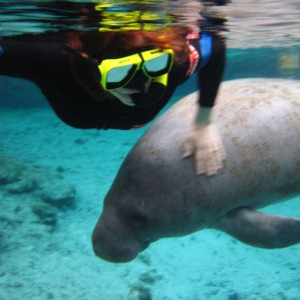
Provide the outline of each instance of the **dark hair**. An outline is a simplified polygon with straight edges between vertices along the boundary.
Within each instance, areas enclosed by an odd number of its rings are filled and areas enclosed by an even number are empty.
[[[113,31],[103,32],[94,31],[90,32],[69,33],[67,44],[74,49],[93,57],[97,57],[101,56],[102,59],[108,57],[113,58],[122,56],[126,53],[129,53],[138,48],[150,48],[150,47],[163,49],[170,48],[174,50],[175,54],[175,61],[178,63],[184,62],[188,59],[189,51],[187,44],[186,36],[191,32],[191,28],[184,26],[174,26],[153,31],[123,31],[117,32]]]

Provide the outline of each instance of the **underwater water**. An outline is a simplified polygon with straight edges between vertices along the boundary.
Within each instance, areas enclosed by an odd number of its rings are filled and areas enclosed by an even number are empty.
[[[50,108],[40,90],[30,82],[0,75],[0,300],[30,299],[35,300],[51,299],[90,300],[98,299],[123,300],[200,300],[204,299],[221,300],[300,300],[300,246],[296,245],[284,249],[268,250],[248,246],[217,230],[205,230],[180,238],[163,239],[153,244],[133,261],[125,264],[112,264],[98,258],[93,253],[91,242],[91,233],[102,209],[103,200],[112,183],[121,164],[129,151],[148,127],[130,131],[109,130],[105,131],[75,129],[61,122]],[[300,37],[299,33],[300,5],[297,1],[257,1],[230,4],[225,8],[228,15],[228,50],[224,81],[243,78],[276,78],[300,80]],[[11,1],[0,1],[0,35],[13,35],[31,32],[39,33],[48,30],[60,31],[63,26],[77,28],[74,14],[70,23],[63,13],[59,22],[55,23],[57,8],[49,16],[49,10],[32,9],[29,5],[37,5],[40,1],[14,1],[19,10],[11,6]],[[300,196],[296,195],[294,199],[264,208],[268,212],[295,217],[300,216]],[[170,105],[196,89],[195,77],[178,88],[171,101]],[[23,20],[25,6],[30,13]],[[61,1],[52,1],[59,7]]]

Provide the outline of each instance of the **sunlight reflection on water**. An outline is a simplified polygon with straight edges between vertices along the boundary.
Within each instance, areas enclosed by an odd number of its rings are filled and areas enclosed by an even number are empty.
[[[207,14],[228,18],[227,26],[230,31],[227,35],[229,48],[249,48],[267,46],[278,47],[298,45],[300,40],[300,4],[295,0],[258,0],[254,1],[246,0],[239,3],[235,1],[226,6],[208,6],[203,4],[209,2],[178,0],[160,1],[156,0],[140,1],[123,1],[119,0],[101,1],[13,1],[0,1],[0,29],[1,35],[13,35],[27,33],[39,33],[47,31],[76,30],[97,30],[101,28],[105,30],[119,30],[122,26],[124,30],[148,29],[153,30],[175,24],[182,24],[195,27],[201,24],[204,6]]]

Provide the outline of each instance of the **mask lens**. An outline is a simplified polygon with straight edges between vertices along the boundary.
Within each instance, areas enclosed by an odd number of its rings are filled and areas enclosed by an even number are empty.
[[[169,54],[165,53],[158,57],[157,57],[145,62],[144,65],[145,68],[149,74],[154,73],[162,72],[166,72],[167,69],[169,64]],[[159,75],[161,75],[160,73]]]
[[[119,88],[125,85],[130,81],[134,74],[138,66],[134,65],[125,65],[127,66],[122,66],[114,68],[113,68],[107,72],[106,81],[106,87],[109,91],[109,89],[114,89]]]
[[[172,57],[171,53],[161,51],[163,52],[146,53],[143,57],[144,61],[143,68],[146,74],[151,77],[157,77],[167,73],[170,71],[172,64]]]
[[[100,72],[101,78],[100,82],[104,90],[111,90],[123,87],[125,85],[131,80],[135,73],[139,68],[142,62],[142,60],[139,54],[135,54],[117,59],[107,59],[102,61],[98,68]]]

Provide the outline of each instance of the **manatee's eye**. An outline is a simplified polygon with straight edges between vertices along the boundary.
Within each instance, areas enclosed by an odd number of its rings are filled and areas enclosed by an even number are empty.
[[[132,224],[130,225],[138,228],[141,228],[145,226],[147,222],[147,218],[145,214],[135,209],[132,210],[130,209],[127,210],[122,212],[122,219],[128,224]]]
[[[135,212],[131,214],[130,219],[134,224],[135,225],[139,227],[141,227],[146,225],[146,220],[147,222],[146,216],[138,212]]]
[[[123,208],[118,211],[118,214],[120,218],[124,223],[136,228],[141,228],[147,225],[148,219],[147,215],[140,209],[138,209],[134,207],[121,207]]]

